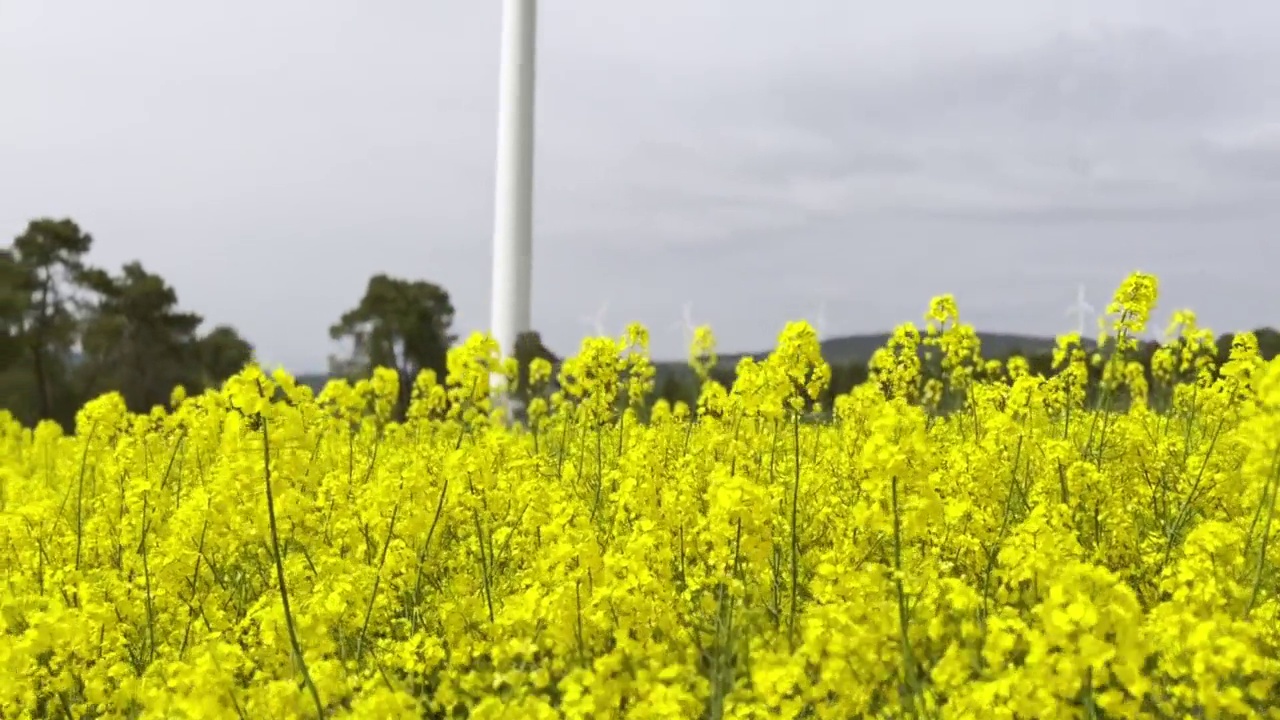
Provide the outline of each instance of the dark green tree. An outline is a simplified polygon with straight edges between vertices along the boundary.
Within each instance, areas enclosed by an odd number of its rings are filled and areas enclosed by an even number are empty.
[[[166,403],[175,386],[182,385],[190,392],[202,390],[207,378],[198,332],[202,316],[179,309],[176,291],[159,276],[149,272],[138,262],[126,264],[119,276],[112,276],[101,270],[86,271],[83,276],[84,284],[98,294],[98,300],[87,315],[82,344],[84,353],[83,384],[90,395],[110,390],[120,391],[131,410],[142,412]]]
[[[400,413],[407,407],[414,382],[420,372],[427,369],[434,370],[442,382],[446,375],[447,351],[456,339],[451,333],[455,311],[447,291],[440,286],[426,281],[411,281],[380,274],[371,277],[357,306],[346,312],[330,329],[331,339],[351,342],[351,354],[345,357],[335,357],[330,360],[331,375],[350,378],[367,377],[376,366],[396,369],[400,378]]]
[[[1258,342],[1260,354],[1265,358],[1270,359],[1280,355],[1280,332],[1273,328],[1261,328],[1255,331]]]
[[[19,264],[11,248],[0,249],[0,374],[14,369],[23,356],[22,320],[29,301],[25,289],[26,274]]]
[[[196,352],[201,370],[201,385],[205,388],[218,387],[230,377],[241,371],[253,358],[253,347],[233,327],[222,325],[215,327],[197,340]]]
[[[5,347],[0,350],[0,362],[5,363],[4,405],[15,410],[26,423],[41,419],[54,419],[68,424],[79,400],[67,396],[69,366],[73,358],[78,329],[76,287],[85,270],[84,257],[92,245],[92,237],[71,220],[42,218],[31,221],[0,258],[0,339]]]
[[[533,360],[540,359],[548,361],[553,366],[553,375],[551,382],[555,382],[554,372],[563,360],[546,346],[538,332],[534,331],[529,331],[519,335],[516,342],[516,357],[518,370],[515,396],[522,403],[527,404],[530,399],[529,376],[529,368]]]
[[[655,380],[655,389],[651,396],[651,403],[661,399],[673,405],[678,402],[684,402],[692,406],[696,403],[699,392],[699,379],[687,365],[667,365],[659,367]]]

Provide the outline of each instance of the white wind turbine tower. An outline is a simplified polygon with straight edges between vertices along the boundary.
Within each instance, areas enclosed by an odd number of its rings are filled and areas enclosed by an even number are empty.
[[[513,356],[518,335],[531,330],[532,214],[536,18],[537,0],[504,0],[501,39],[493,248],[492,263],[490,331],[503,358]],[[495,385],[501,382],[501,374],[494,374]],[[501,398],[510,416],[512,408]]]
[[[1084,284],[1080,284],[1078,287],[1077,299],[1074,305],[1068,308],[1067,313],[1067,317],[1075,317],[1077,326],[1077,332],[1082,339],[1085,338],[1086,317],[1097,314],[1095,308],[1087,302],[1085,297],[1086,291]]]

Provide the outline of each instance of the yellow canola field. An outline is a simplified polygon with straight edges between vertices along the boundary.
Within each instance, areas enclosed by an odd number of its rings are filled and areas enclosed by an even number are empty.
[[[1149,377],[1127,360],[1156,300],[1155,278],[1137,273],[1121,286],[1109,311],[1106,348],[1093,358],[1065,336],[1052,379],[1029,375],[1024,362],[987,363],[948,296],[933,301],[925,328],[902,327],[873,363],[873,380],[825,409],[813,407],[827,377],[812,327],[791,324],[768,361],[743,363],[732,389],[707,382],[697,408],[658,404],[641,423],[641,400],[653,383],[645,332],[637,326],[619,340],[589,339],[549,386],[550,365],[535,361],[528,423],[512,428],[488,404],[496,347],[481,335],[450,352],[447,382],[419,377],[405,421],[392,422],[397,376],[386,370],[359,384],[332,383],[317,398],[286,375],[249,368],[216,393],[174,399],[173,408],[132,416],[114,394],[83,407],[72,436],[47,423],[33,430],[0,420],[0,718],[554,718],[975,718],[1280,717],[1280,520],[1274,520],[1280,457],[1280,360],[1264,364],[1250,335],[1238,335],[1228,363],[1214,367],[1212,337],[1181,312],[1176,339],[1156,354]],[[711,336],[703,330],[693,348],[701,370],[710,360]],[[1100,390],[1085,392],[1090,363],[1099,363]]]

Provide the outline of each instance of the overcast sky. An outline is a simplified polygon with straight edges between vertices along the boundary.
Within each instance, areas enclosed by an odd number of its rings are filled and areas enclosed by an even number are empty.
[[[932,294],[955,293],[963,315],[983,329],[1056,334],[1074,327],[1064,314],[1081,282],[1099,308],[1126,272],[1140,268],[1160,275],[1167,310],[1190,305],[1220,331],[1280,322],[1280,3],[1270,0],[859,2],[852,0],[543,0],[539,21],[534,282],[534,323],[557,352],[572,351],[596,309],[607,301],[609,330],[633,318],[650,324],[660,357],[679,353],[681,305],[690,302],[695,321],[713,324],[727,351],[767,347],[785,320],[809,316],[825,301],[828,334],[879,331],[920,316]],[[112,267],[136,258],[174,284],[184,305],[244,333],[264,358],[299,371],[324,368],[330,323],[357,301],[371,273],[439,281],[453,294],[462,333],[487,325],[501,3],[497,0],[224,0],[204,3],[125,0],[5,0],[0,7],[0,232],[11,237],[35,216],[72,216],[96,237],[94,261]]]

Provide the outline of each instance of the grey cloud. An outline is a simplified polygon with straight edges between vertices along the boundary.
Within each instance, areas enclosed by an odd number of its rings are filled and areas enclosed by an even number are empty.
[[[1048,194],[1089,191],[1092,185],[1105,184],[1095,191],[1114,200],[1117,190],[1141,191],[1142,187],[1203,191],[1199,178],[1187,174],[1203,134],[1221,123],[1276,110],[1275,75],[1251,55],[1225,57],[1152,30],[1087,38],[1061,37],[1025,52],[985,57],[959,57],[931,71],[865,90],[851,90],[836,74],[799,79],[778,97],[756,97],[753,116],[771,117],[786,132],[801,130],[826,140],[829,157],[818,165],[795,153],[788,158],[810,176],[891,175],[913,174],[972,187],[975,183],[1008,192],[1007,184],[1029,191],[1041,185]],[[744,143],[734,149],[743,155],[773,157]],[[882,170],[886,156],[894,159],[889,172]],[[931,200],[938,189],[922,183]],[[1075,83],[1069,93],[1062,87],[1067,79]]]
[[[1280,188],[1280,122],[1272,121],[1236,130],[1218,133],[1212,137],[1207,138],[1200,150],[1200,159],[1206,168],[1220,175],[1224,180],[1253,185],[1273,197]]]
[[[1273,168],[1255,142],[1240,150],[1208,146],[1205,135],[1241,119],[1263,117],[1275,101],[1274,74],[1261,70],[1257,47],[1236,52],[1150,29],[1058,36],[1019,52],[957,57],[909,77],[898,74],[881,83],[847,79],[836,71],[800,73],[732,86],[710,96],[701,111],[751,119],[724,122],[731,129],[662,147],[661,161],[679,181],[641,186],[637,207],[663,206],[700,239],[699,250],[684,248],[682,254],[747,253],[780,237],[793,249],[821,217],[852,239],[877,222],[936,221],[939,232],[980,246],[993,225],[1009,225],[1039,236],[1050,225],[1106,235],[1150,232],[1164,223],[1191,224],[1211,233],[1213,224],[1245,217],[1274,227],[1276,190],[1263,176]]]
[[[847,77],[844,68],[834,67],[772,86],[774,117],[791,124],[825,128],[833,134],[864,131],[901,133],[905,130],[933,137],[959,131],[999,131],[1016,136],[1039,136],[1046,132],[1097,133],[1104,135],[1137,125],[1149,134],[1193,122],[1274,109],[1277,74],[1268,69],[1269,52],[1259,48],[1204,45],[1196,40],[1149,27],[1084,33],[1061,32],[1027,47],[989,51],[979,48],[952,55],[942,62],[908,71],[889,72],[873,81]]]

